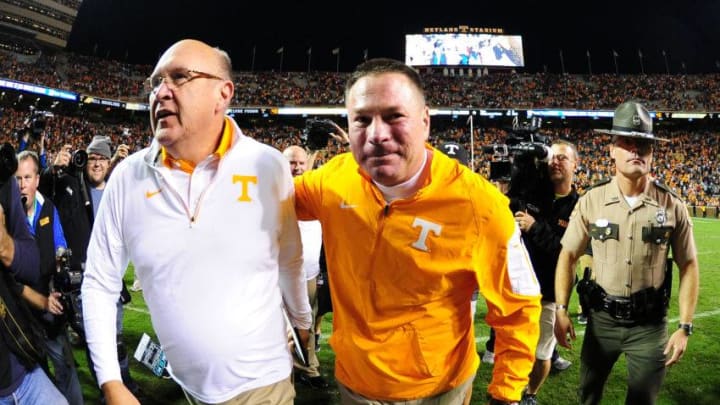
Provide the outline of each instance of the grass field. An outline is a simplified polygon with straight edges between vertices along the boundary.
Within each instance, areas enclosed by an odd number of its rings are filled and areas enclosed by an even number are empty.
[[[695,334],[690,338],[688,350],[680,363],[669,369],[658,401],[658,405],[691,404],[720,404],[720,292],[720,220],[694,218],[695,233],[700,265],[700,297],[694,320]],[[572,361],[573,365],[565,372],[550,375],[538,397],[540,404],[557,405],[576,404],[579,356],[584,327],[575,325],[579,336],[571,351],[560,348],[562,356]],[[334,355],[326,340],[331,332],[331,313],[323,321],[323,337],[319,354],[322,371],[331,383],[331,388],[322,392],[298,386],[295,404],[302,405],[340,404],[333,376]],[[182,391],[173,381],[157,378],[142,365],[131,358],[131,372],[150,399],[144,404],[186,404]],[[124,324],[125,330],[124,339],[129,348],[133,352],[143,332],[153,335],[148,313],[141,293],[132,293],[134,299],[126,307]],[[605,388],[604,404],[624,404],[626,371],[622,357],[615,367]],[[80,377],[87,404],[99,404],[98,393],[87,369],[84,350],[76,348],[75,356],[79,364]],[[478,372],[474,385],[472,404],[486,404],[485,393],[492,369],[483,363]],[[483,320],[485,313],[484,303],[480,300],[475,326],[479,352],[482,353],[489,330]],[[669,314],[669,327],[673,332],[678,320],[677,297],[677,270],[674,270],[673,299]],[[132,283],[133,275],[131,269],[126,276],[128,283]],[[574,292],[572,308],[577,308],[577,296]]]

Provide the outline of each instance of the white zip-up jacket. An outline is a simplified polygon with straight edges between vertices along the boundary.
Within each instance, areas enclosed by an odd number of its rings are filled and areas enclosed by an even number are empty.
[[[232,136],[231,147],[221,156],[214,154],[198,164],[191,173],[165,167],[161,161],[161,147],[156,143],[129,157],[115,168],[105,190],[91,236],[82,293],[87,340],[100,384],[121,379],[116,352],[115,308],[128,262],[132,262],[141,284],[154,329],[172,367],[172,376],[182,387],[199,400],[210,403],[223,402],[245,391],[280,381],[290,376],[292,363],[281,306],[283,301],[294,326],[307,330],[312,323],[302,262],[302,247],[293,201],[294,189],[288,163],[279,151],[245,136],[232,119],[226,118],[224,137]]]

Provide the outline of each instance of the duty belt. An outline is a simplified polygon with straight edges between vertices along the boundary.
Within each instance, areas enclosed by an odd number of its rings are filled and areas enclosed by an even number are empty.
[[[604,295],[601,305],[599,309],[609,314],[613,318],[617,320],[628,321],[636,321],[635,311],[633,311],[633,305],[632,300],[628,297],[619,297]]]
[[[663,297],[663,291],[651,287],[637,292],[628,297],[616,296],[608,295],[602,288],[598,286],[597,296],[593,301],[593,310],[606,312],[614,319],[623,323],[630,322],[635,323],[640,322],[660,320],[667,314],[667,308],[664,304]]]

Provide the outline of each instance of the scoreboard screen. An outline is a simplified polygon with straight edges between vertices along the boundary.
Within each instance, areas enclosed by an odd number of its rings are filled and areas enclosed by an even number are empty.
[[[480,66],[505,67],[525,67],[521,36],[485,34],[455,34],[420,34],[406,35],[406,54],[405,63],[412,66]]]

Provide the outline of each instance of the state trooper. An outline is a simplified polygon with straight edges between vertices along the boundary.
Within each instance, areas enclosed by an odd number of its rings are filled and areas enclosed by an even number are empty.
[[[582,348],[579,392],[581,404],[597,404],[601,402],[605,382],[619,356],[624,353],[627,359],[628,381],[626,404],[640,405],[654,403],[666,373],[666,368],[678,362],[686,350],[688,338],[693,332],[692,321],[698,298],[699,271],[692,224],[685,204],[672,190],[649,174],[653,159],[652,152],[657,141],[668,141],[657,137],[652,133],[652,119],[645,107],[633,100],[620,104],[615,111],[612,129],[595,131],[611,135],[610,155],[615,163],[615,176],[594,186],[577,203],[562,241],[562,248],[557,265],[556,280],[557,317],[555,331],[558,342],[567,348],[576,336],[567,308],[575,275],[575,264],[590,242],[593,253],[593,265],[577,286],[582,307],[588,306],[589,320]],[[671,246],[673,258],[679,269],[679,324],[668,339],[667,312],[671,283],[671,263],[667,258]]]

